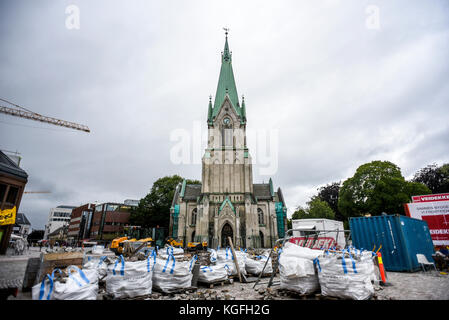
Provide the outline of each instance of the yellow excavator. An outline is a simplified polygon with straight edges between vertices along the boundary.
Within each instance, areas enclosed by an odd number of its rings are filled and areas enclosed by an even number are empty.
[[[179,248],[183,248],[183,240],[173,239],[175,238],[170,237],[168,239],[167,237],[166,243],[171,246]]]
[[[128,239],[128,237],[120,237],[115,239],[113,239],[110,248],[111,252],[112,250],[116,255],[120,255],[123,254],[125,245],[127,245],[135,249],[136,249],[142,245],[143,243],[147,243],[147,247],[151,247],[155,244],[152,238],[146,238],[138,240],[134,238],[132,239]]]

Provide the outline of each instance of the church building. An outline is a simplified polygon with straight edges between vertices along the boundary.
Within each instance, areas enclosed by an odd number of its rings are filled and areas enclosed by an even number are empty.
[[[208,128],[208,143],[202,159],[202,184],[187,184],[185,180],[176,187],[170,214],[169,235],[174,238],[181,239],[186,243],[192,241],[207,241],[210,248],[227,246],[228,236],[232,239],[234,246],[258,248],[272,247],[277,239],[284,237],[287,224],[286,205],[280,188],[275,191],[271,177],[268,183],[253,184],[252,162],[246,139],[246,108],[243,96],[239,102],[232,66],[232,55],[229,49],[227,31],[224,49],[221,55],[221,68],[214,103],[209,99],[207,120]]]

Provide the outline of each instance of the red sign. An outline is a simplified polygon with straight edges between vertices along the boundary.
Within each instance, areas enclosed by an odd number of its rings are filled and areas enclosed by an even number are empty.
[[[429,227],[429,230],[433,241],[440,241],[449,242],[449,214],[447,215],[442,215],[422,216],[422,220],[426,221]]]
[[[315,239],[314,237],[308,237],[310,238],[302,237],[293,237],[288,241],[294,243],[302,247],[305,247],[313,249],[329,249],[335,247],[339,249],[334,238],[330,237],[319,237]]]
[[[413,196],[412,199],[413,203],[424,202],[443,201],[449,201],[449,193],[444,193],[440,194],[435,194],[427,195]]]
[[[440,199],[431,201],[424,198],[425,201],[405,204],[406,213],[409,217],[423,220],[427,222],[434,246],[444,246],[449,245],[449,200],[444,201]]]

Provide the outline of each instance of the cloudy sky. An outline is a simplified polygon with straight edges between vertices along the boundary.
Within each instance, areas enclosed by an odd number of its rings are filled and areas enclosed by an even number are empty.
[[[0,3],[0,97],[41,114],[86,125],[92,130],[87,133],[0,114],[0,149],[19,152],[22,158],[21,166],[29,175],[27,191],[51,191],[51,194],[24,194],[20,210],[25,213],[35,229],[42,229],[46,223],[50,208],[60,205],[79,205],[89,202],[121,201],[144,198],[157,178],[174,174],[201,180],[201,166],[195,155],[202,155],[204,146],[195,139],[199,124],[205,132],[209,95],[215,95],[224,43],[224,27],[230,27],[229,38],[238,93],[245,96],[249,132],[257,133],[248,145],[254,161],[254,179],[257,184],[272,178],[276,188],[281,186],[291,215],[297,205],[304,205],[320,186],[352,176],[359,165],[375,160],[388,160],[399,166],[405,178],[411,178],[417,170],[431,163],[449,163],[449,3],[445,0],[413,1],[344,0],[302,1],[80,1],[9,1]],[[190,142],[191,162],[178,164],[170,154],[178,142],[172,138],[183,131]],[[277,169],[268,175],[262,170],[267,164],[258,136],[266,133],[275,139],[270,144],[269,162]]]

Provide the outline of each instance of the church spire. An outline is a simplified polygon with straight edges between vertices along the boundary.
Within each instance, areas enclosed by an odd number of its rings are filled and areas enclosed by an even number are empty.
[[[229,29],[225,28],[225,43],[224,50],[222,53],[222,60],[218,84],[214,102],[213,106],[212,115],[208,116],[208,121],[212,122],[213,118],[217,115],[227,95],[233,107],[239,116],[243,118],[242,115],[242,111],[240,105],[232,67],[232,54],[229,49],[228,38],[228,33]]]

